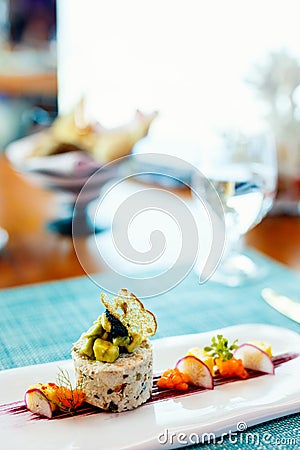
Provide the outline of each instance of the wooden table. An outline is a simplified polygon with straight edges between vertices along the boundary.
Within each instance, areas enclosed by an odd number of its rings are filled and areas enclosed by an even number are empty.
[[[23,96],[30,97],[55,97],[57,94],[57,83],[56,56],[55,52],[47,48],[39,50],[27,47],[21,47],[14,49],[9,48],[8,44],[0,47],[0,59],[5,67],[0,67],[0,92],[8,96],[18,98]],[[47,60],[47,65],[44,64]]]
[[[63,237],[48,231],[45,226],[47,221],[55,217],[58,211],[57,197],[52,193],[31,184],[14,171],[7,160],[4,154],[0,154],[0,226],[9,232],[9,240],[7,245],[0,254],[0,288],[3,288],[85,275],[85,272],[78,260],[73,247],[73,240],[68,237]],[[269,216],[246,236],[247,243],[254,248],[300,272],[300,217],[282,216],[275,217]],[[104,270],[98,260],[90,249],[86,238],[81,239],[81,255],[84,259],[84,264],[90,273],[94,273]]]
[[[19,75],[13,74],[0,74],[0,92],[4,93],[9,96],[16,97],[25,96],[29,97],[30,96],[45,96],[54,97],[57,93],[57,77],[56,72],[51,72],[49,73],[32,74],[28,75],[24,74]]]

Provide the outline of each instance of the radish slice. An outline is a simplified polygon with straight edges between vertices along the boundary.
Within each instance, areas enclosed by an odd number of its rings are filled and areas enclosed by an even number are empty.
[[[214,384],[213,377],[209,368],[205,363],[195,356],[191,355],[187,355],[179,360],[176,364],[176,367],[183,373],[188,374],[191,384],[199,387],[203,387],[207,389],[214,389]]]
[[[48,418],[52,418],[52,408],[51,404],[47,398],[43,393],[42,391],[36,388],[32,389],[29,389],[25,394],[25,402],[27,409],[33,413],[44,416]]]
[[[245,368],[254,370],[269,374],[274,374],[274,365],[270,357],[265,351],[258,347],[252,344],[245,343],[239,346],[234,352],[234,357],[237,359],[241,359]]]

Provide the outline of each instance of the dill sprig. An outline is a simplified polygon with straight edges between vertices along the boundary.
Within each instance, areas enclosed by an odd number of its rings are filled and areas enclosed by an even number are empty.
[[[61,411],[72,413],[81,405],[85,398],[85,396],[81,389],[81,383],[77,383],[75,387],[73,387],[68,371],[60,368],[57,376],[56,381],[58,388],[56,392],[56,403],[58,407]]]
[[[73,389],[73,386],[70,377],[69,373],[67,370],[59,368],[58,370],[59,370],[56,377],[56,382],[59,387],[63,387],[62,386],[66,387],[71,390]]]

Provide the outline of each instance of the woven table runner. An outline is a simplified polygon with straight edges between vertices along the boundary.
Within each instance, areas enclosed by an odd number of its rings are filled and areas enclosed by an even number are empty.
[[[69,359],[72,345],[104,309],[100,301],[101,281],[114,274],[102,274],[96,276],[97,284],[88,277],[83,277],[0,290],[0,343],[0,366],[1,370],[65,359]],[[237,288],[224,287],[209,281],[199,286],[197,275],[192,272],[177,286],[165,293],[149,299],[143,299],[143,304],[157,316],[158,328],[155,338],[193,333],[199,333],[239,324],[259,323],[280,326],[299,332],[300,325],[282,316],[263,301],[260,294],[262,288],[270,287],[280,292],[300,299],[300,276],[289,269],[255,252],[250,252],[255,261],[264,269],[265,276],[253,284]],[[188,448],[221,449],[300,449],[300,423],[298,413],[287,417],[270,421],[264,424],[251,427],[247,432],[251,432],[251,438],[246,442],[247,433],[243,433],[243,443],[238,435],[226,437],[220,442],[192,446]],[[129,286],[116,286],[116,290],[122,287],[131,288],[129,279]],[[255,441],[255,432],[261,437]]]

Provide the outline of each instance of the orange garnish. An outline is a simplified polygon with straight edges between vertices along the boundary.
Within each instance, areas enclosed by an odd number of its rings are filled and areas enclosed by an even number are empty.
[[[189,379],[188,375],[184,374],[185,373],[180,372],[178,368],[173,368],[175,369],[169,369],[163,372],[162,376],[158,379],[157,384],[158,387],[161,388],[173,389],[174,388],[180,390],[187,390],[189,386],[188,383],[189,383]]]
[[[217,366],[219,370],[221,376],[225,377],[229,377],[236,376],[240,378],[245,379],[249,377],[248,373],[244,367],[241,359],[235,359],[233,356],[232,358],[227,360],[223,360],[222,358],[217,358],[215,359],[215,363]]]
[[[71,389],[65,386],[59,386],[56,390],[56,394],[53,400],[60,410],[65,411],[71,412],[75,410],[81,406],[85,399],[85,395],[79,388]]]
[[[73,412],[82,405],[85,400],[85,395],[78,384],[73,388],[68,372],[64,370],[60,369],[57,378],[57,384],[53,383],[53,388],[55,385],[55,394],[51,400],[54,405],[59,409],[64,412]]]

